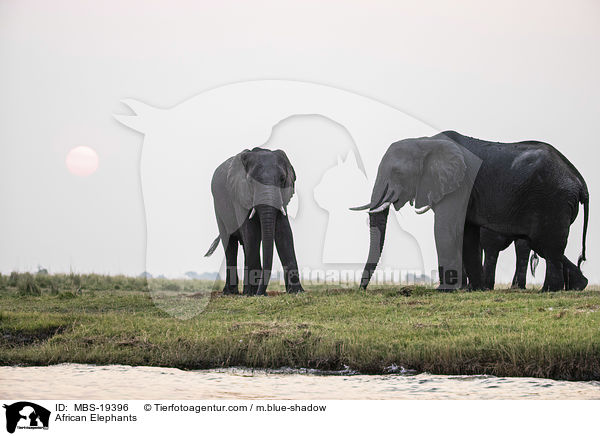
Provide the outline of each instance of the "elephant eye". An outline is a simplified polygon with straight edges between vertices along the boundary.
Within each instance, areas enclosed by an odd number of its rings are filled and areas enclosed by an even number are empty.
[[[280,176],[280,184],[283,185],[285,184],[285,176],[281,175],[283,176]]]

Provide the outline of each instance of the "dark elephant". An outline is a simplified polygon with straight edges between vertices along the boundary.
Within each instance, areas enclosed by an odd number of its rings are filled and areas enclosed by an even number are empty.
[[[564,288],[563,259],[570,226],[577,216],[580,202],[584,205],[584,225],[581,254],[577,267],[585,258],[585,244],[589,211],[589,195],[585,181],[573,165],[559,152],[550,145],[539,141],[527,141],[515,143],[490,142],[465,136],[453,131],[447,131],[431,137],[402,140],[391,145],[383,157],[379,167],[370,203],[354,210],[369,209],[371,236],[369,253],[360,286],[366,288],[375,269],[383,248],[387,215],[391,204],[398,210],[409,201],[419,208],[432,209],[436,215],[434,229],[440,272],[440,289],[455,289],[461,286],[463,265],[471,289],[484,288],[480,241],[480,229],[485,228],[510,237],[525,239],[533,250],[545,259],[547,265],[543,291],[556,291]]]
[[[280,150],[273,151],[256,147],[251,150],[245,150],[227,160],[215,170],[211,185],[219,233],[206,255],[210,256],[221,241],[225,250],[227,269],[223,294],[238,293],[237,257],[239,243],[243,247],[245,261],[243,291],[245,295],[265,295],[272,271],[274,242],[284,270],[284,279],[287,292],[292,293],[303,291],[300,281],[291,228],[287,215],[286,208],[294,192],[296,176],[294,169],[284,152]],[[262,243],[262,268],[260,252]]]
[[[529,261],[531,250],[527,240],[513,237],[508,237],[484,228],[482,228],[480,238],[481,247],[484,254],[484,289],[494,289],[495,281],[495,271],[499,253],[505,249],[514,241],[516,257],[516,265],[511,287],[516,288],[525,289],[526,285],[527,265],[530,264],[532,273],[535,274],[535,267],[538,261],[535,251]],[[587,286],[588,281],[579,268],[564,256],[562,260],[563,268],[564,288],[567,290],[582,290]]]

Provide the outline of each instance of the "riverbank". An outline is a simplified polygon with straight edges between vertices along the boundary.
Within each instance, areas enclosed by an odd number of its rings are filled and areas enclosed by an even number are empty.
[[[141,279],[102,279],[97,276],[63,276],[45,287],[35,277],[10,283],[4,276],[0,293],[0,365],[47,365],[67,362],[105,365],[112,364],[173,367],[183,369],[201,369],[236,366],[255,368],[313,368],[323,370],[351,369],[366,374],[386,374],[403,368],[435,374],[486,374],[504,377],[535,377],[568,380],[600,380],[600,294],[597,287],[581,292],[540,293],[535,289],[520,291],[507,289],[488,292],[465,292],[443,293],[420,287],[384,286],[363,291],[323,286],[306,286],[309,291],[298,296],[274,292],[268,298],[213,295],[201,314],[187,320],[173,318],[157,307]],[[192,286],[186,297],[192,299],[197,295]]]

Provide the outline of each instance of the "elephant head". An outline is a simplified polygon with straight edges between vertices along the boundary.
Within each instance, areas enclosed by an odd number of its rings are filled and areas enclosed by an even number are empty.
[[[245,150],[234,157],[227,172],[227,189],[234,206],[237,221],[240,225],[246,219],[260,219],[262,246],[262,261],[263,265],[261,283],[265,289],[268,284],[272,268],[275,227],[278,214],[288,215],[286,209],[293,195],[296,176],[295,171],[285,153],[281,150],[272,151],[256,147],[251,150]]]
[[[370,217],[370,247],[368,257],[361,280],[361,288],[366,288],[381,256],[383,248],[388,212],[392,204],[397,211],[408,202],[418,208],[417,213],[423,213],[437,205],[446,196],[459,188],[465,179],[466,165],[462,148],[449,139],[439,138],[418,138],[402,140],[392,144],[382,158],[378,171],[370,202],[364,206],[353,208],[351,210],[368,210]]]

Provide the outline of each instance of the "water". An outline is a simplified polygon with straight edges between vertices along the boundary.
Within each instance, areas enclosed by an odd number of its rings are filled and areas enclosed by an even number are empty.
[[[490,376],[444,376],[427,374],[409,375],[351,375],[343,372],[338,375],[321,375],[317,372],[284,370],[276,371],[253,370],[240,368],[194,371],[184,371],[172,368],[134,367],[120,365],[102,366],[75,364],[62,364],[45,367],[0,367],[0,398],[69,399],[600,399],[600,382],[572,382],[530,378],[502,378]]]

